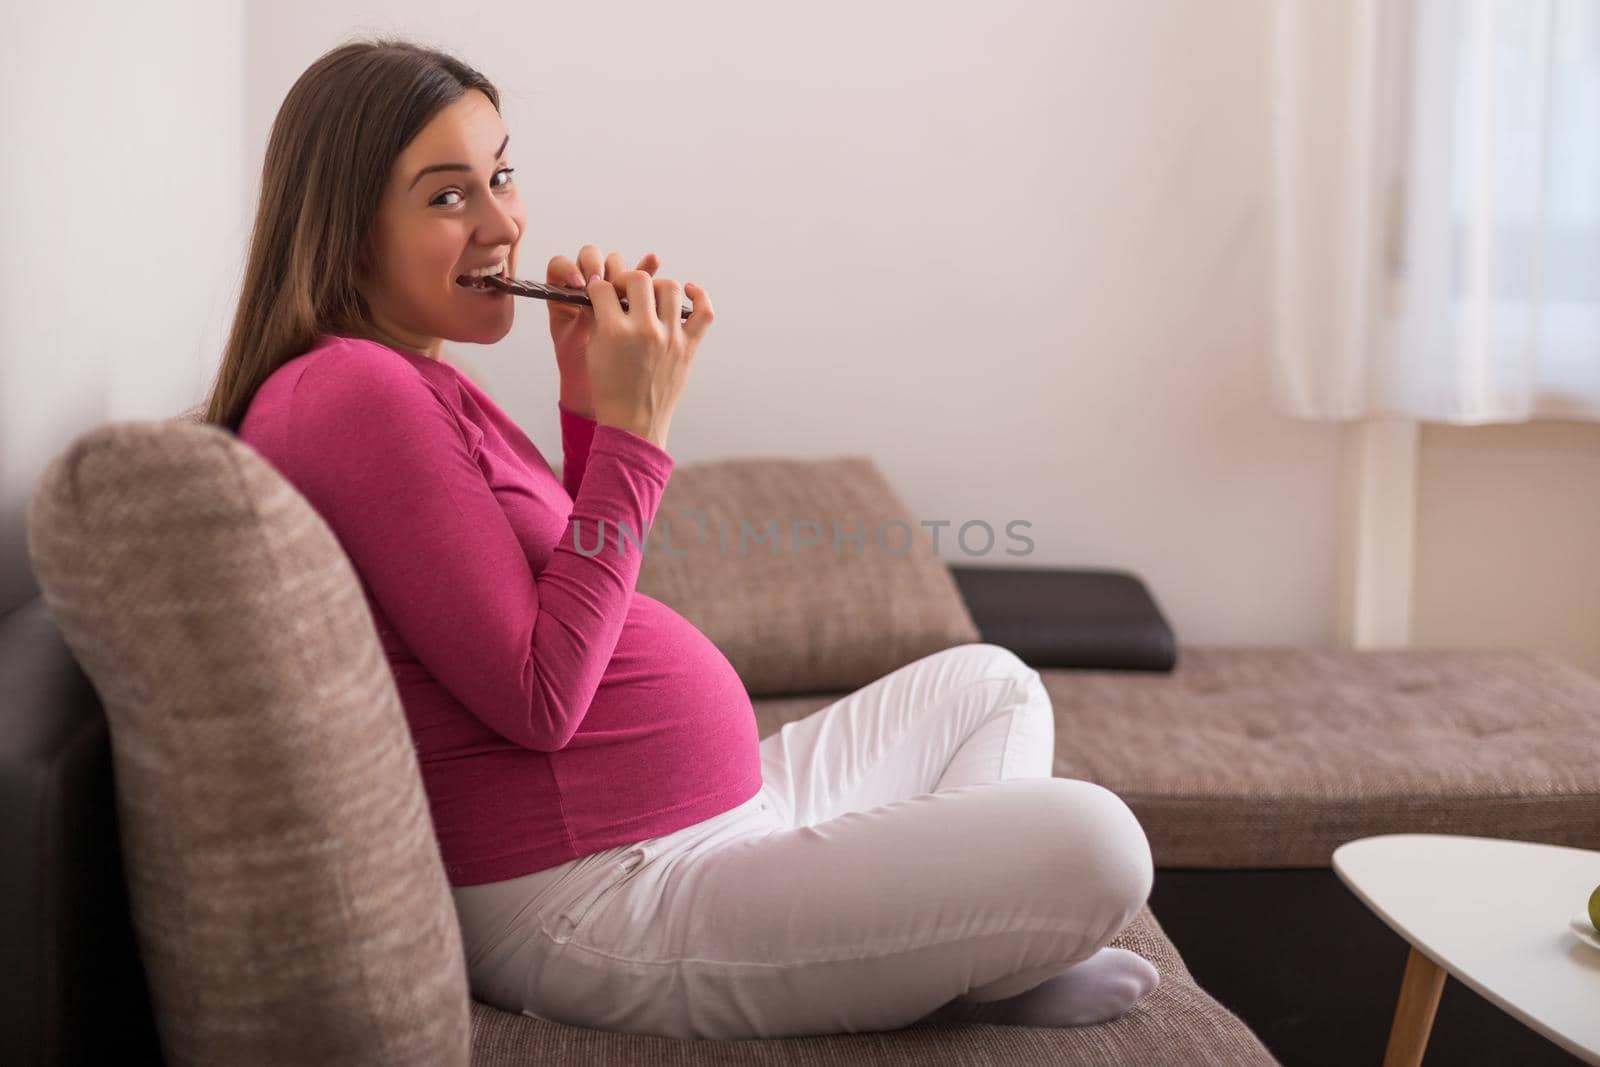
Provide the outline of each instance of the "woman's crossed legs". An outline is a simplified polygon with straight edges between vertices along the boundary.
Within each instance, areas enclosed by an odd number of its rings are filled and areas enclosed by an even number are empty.
[[[969,644],[928,655],[771,734],[761,742],[764,785],[748,802],[688,828],[620,850],[613,874],[491,953],[482,978],[531,1015],[604,1029],[679,1037],[770,1037],[896,1029],[929,1015],[1048,1024],[1050,980],[1100,951],[1145,904],[1154,878],[1149,844],[1134,815],[1115,793],[1087,781],[1052,777],[1054,715],[1038,674],[999,645]],[[1155,983],[1147,963],[1113,948],[1092,962],[1118,964],[1123,955],[1151,976],[1128,1000]],[[1027,1010],[1007,1019],[1013,1001]]]

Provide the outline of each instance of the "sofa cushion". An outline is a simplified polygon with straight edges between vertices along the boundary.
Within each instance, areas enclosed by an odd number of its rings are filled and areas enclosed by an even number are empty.
[[[1334,847],[1362,836],[1399,832],[1461,833],[1600,849],[1600,679],[1541,652],[1500,649],[1317,650],[1288,647],[1181,647],[1174,672],[1041,669],[1057,717],[1055,775],[1094,781],[1121,796],[1144,825],[1158,868],[1329,868]],[[842,693],[757,701],[758,728],[763,735],[832,701]]]
[[[472,1007],[474,1067],[512,1067],[544,1061],[604,1064],[765,1065],[857,1064],[890,1067],[1012,1067],[1019,1064],[1136,1064],[1142,1067],[1249,1067],[1279,1063],[1239,1017],[1199,987],[1147,905],[1111,942],[1151,960],[1162,977],[1158,987],[1113,1022],[1064,1029],[921,1021],[899,1030],[780,1039],[709,1041],[614,1033],[513,1014],[475,1001]]]
[[[1510,649],[1408,649],[1356,650],[1185,646],[1174,674],[1159,676],[1099,671],[1043,672],[1066,742],[1059,751],[1056,774],[1091,779],[1122,795],[1146,827],[1158,865],[1173,867],[1329,867],[1333,849],[1349,839],[1389,832],[1445,832],[1600,848],[1600,679],[1544,653]]]
[[[1002,645],[1032,667],[1170,671],[1176,663],[1177,641],[1171,627],[1141,577],[1129,571],[1100,568],[1049,566],[951,566],[950,571],[985,643]]]
[[[873,462],[863,456],[822,459],[737,459],[680,465],[669,481],[649,536],[636,589],[674,608],[710,638],[730,661],[753,697],[856,688],[930,653],[981,638],[943,559],[934,550],[929,532],[904,506]]]
[[[467,1064],[469,1056],[468,988],[461,939],[405,717],[356,575],[333,535],[307,502],[258,455],[221,428],[177,419],[167,423],[113,423],[80,436],[44,470],[28,506],[28,545],[45,602],[102,702],[110,728],[117,805],[133,921],[163,1045],[170,1061],[245,1064]]]

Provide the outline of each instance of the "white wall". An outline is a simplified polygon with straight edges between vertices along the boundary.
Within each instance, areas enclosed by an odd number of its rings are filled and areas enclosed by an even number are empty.
[[[706,285],[719,317],[699,355],[668,446],[680,462],[736,455],[873,455],[919,519],[1032,521],[1033,562],[1131,568],[1147,578],[1185,642],[1324,643],[1333,623],[1340,429],[1277,416],[1269,406],[1264,358],[1268,20],[1265,0],[955,4],[818,1],[785,9],[740,3],[444,6],[413,0],[366,3],[291,0],[248,6],[245,148],[254,172],[280,99],[311,59],[348,36],[396,32],[455,51],[498,83],[530,224],[519,255],[525,276],[591,240],[630,259],[655,249],[667,274]],[[458,356],[557,462],[556,376],[543,306],[527,302],[510,337],[491,349],[457,346]]]
[[[25,507],[40,472],[77,434],[107,421],[164,417],[192,404],[209,384],[238,289],[244,215],[241,146],[243,0],[181,0],[164,4],[67,3],[8,4],[0,37],[0,367],[0,612],[15,607],[38,591],[25,552]]]
[[[1506,647],[1542,650],[1600,677],[1600,493],[1600,422],[1589,420],[1542,420],[1519,424],[1461,426],[1425,425],[1420,435],[1412,643],[1418,647]]]
[[[66,225],[46,262],[68,264],[88,245],[103,265],[110,233],[163,273],[193,259],[216,271],[236,201],[251,208],[270,121],[290,84],[317,55],[348,37],[393,31],[455,51],[499,83],[531,226],[520,253],[525,274],[590,240],[631,258],[657,250],[667,273],[710,289],[719,319],[701,350],[669,446],[680,463],[737,455],[872,455],[919,519],[1031,521],[1035,563],[1131,568],[1146,577],[1186,643],[1325,643],[1333,627],[1340,428],[1290,420],[1269,407],[1265,355],[1267,0],[950,4],[821,1],[784,10],[732,2],[497,5],[286,0],[243,7],[243,172],[235,170],[224,110],[171,91],[173,83],[220,92],[240,27],[212,4],[179,4],[185,26],[145,26],[147,8],[91,35],[94,55],[80,55],[62,17],[52,59],[33,55],[7,85],[69,71],[91,80],[22,139],[32,153],[64,157],[76,129],[104,169],[89,173],[7,167],[6,193],[26,183]],[[89,297],[96,314],[67,323],[32,306],[43,224],[8,194],[0,369],[6,376],[5,441],[25,446],[6,466],[4,519],[11,524],[28,478],[59,443],[115,406],[178,410],[203,394],[196,354],[221,345],[207,318],[237,292],[236,258],[219,283],[183,299],[154,278],[134,292]],[[543,306],[527,303],[511,336],[493,348],[454,351],[557,462],[556,381]],[[142,99],[179,109],[171,130],[177,168],[148,168],[141,95],[128,93],[130,39],[160,54]],[[126,217],[170,195],[177,184],[191,207]],[[21,518],[3,542],[14,586]]]

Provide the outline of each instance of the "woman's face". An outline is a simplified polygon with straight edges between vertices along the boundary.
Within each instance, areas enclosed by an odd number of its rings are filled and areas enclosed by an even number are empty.
[[[507,277],[515,277],[517,246],[525,227],[526,216],[508,165],[507,132],[492,102],[481,91],[472,90],[437,114],[401,152],[392,169],[375,224],[371,245],[374,276],[365,277],[358,287],[370,309],[376,334],[393,346],[438,359],[441,339],[483,344],[496,342],[509,332],[514,318],[514,297],[496,290],[473,290],[456,282],[466,271],[505,260]]]

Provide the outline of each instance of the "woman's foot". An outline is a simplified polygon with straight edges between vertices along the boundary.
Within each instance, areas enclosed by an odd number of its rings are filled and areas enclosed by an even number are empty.
[[[1159,974],[1154,966],[1142,957],[1124,948],[1105,947],[1038,985],[1019,994],[993,1001],[973,1002],[958,998],[937,1011],[938,1019],[1042,1027],[1064,1027],[1096,1024],[1114,1019],[1159,985]]]

